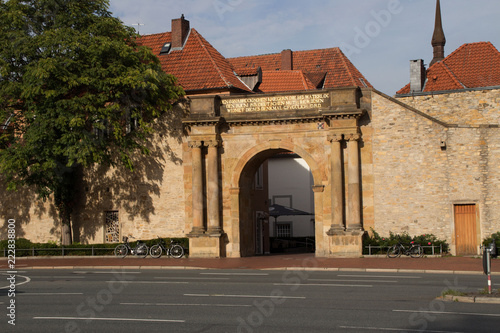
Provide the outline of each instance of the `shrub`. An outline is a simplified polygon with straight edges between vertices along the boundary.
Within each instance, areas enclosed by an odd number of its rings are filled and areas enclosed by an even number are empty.
[[[487,246],[494,241],[495,241],[497,247],[497,251],[499,251],[500,249],[500,232],[497,232],[484,239],[482,244],[485,246]]]
[[[441,240],[432,234],[427,234],[415,236],[411,236],[406,232],[400,235],[390,232],[388,237],[381,237],[376,231],[372,229],[372,235],[366,235],[363,240],[363,254],[368,254],[369,250],[365,247],[369,246],[380,247],[382,248],[376,248],[371,250],[371,254],[385,254],[388,248],[398,243],[399,241],[404,244],[411,244],[412,242],[424,246],[429,246],[433,245],[439,248],[441,245],[444,253],[448,252],[449,246],[446,241]],[[432,254],[432,249],[424,247],[424,254]]]

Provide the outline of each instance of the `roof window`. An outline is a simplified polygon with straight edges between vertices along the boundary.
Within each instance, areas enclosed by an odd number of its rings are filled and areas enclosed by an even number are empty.
[[[170,51],[171,47],[171,43],[170,42],[166,42],[168,43],[165,43],[160,51],[160,55],[163,54],[168,54]]]

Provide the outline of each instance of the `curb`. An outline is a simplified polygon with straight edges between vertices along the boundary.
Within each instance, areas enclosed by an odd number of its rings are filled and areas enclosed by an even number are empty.
[[[446,295],[442,297],[438,297],[438,299],[445,301],[453,302],[470,303],[493,304],[500,304],[500,297],[496,297],[476,296],[460,296]]]
[[[274,268],[254,268],[255,270],[268,271],[315,271],[320,272],[324,271],[331,272],[355,272],[378,273],[395,273],[418,274],[443,274],[466,275],[484,275],[484,273],[480,271],[464,271],[442,270],[426,270],[404,269],[397,269],[355,268],[338,268],[318,267],[314,268],[302,267],[276,267]],[[37,266],[25,267],[19,266],[15,268],[18,270],[38,270],[61,269],[67,269],[71,270],[80,269],[117,269],[124,270],[128,269],[133,270],[148,270],[161,269],[184,270],[233,269],[233,268],[202,267],[190,266],[131,266],[126,266]],[[500,272],[495,272],[491,275],[500,276]],[[0,269],[1,272],[4,269]],[[6,272],[9,269],[5,269]]]

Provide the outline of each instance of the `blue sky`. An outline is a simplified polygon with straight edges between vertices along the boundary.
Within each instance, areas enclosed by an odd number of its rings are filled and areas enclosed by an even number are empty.
[[[190,25],[200,33],[225,57],[245,56],[280,52],[284,49],[303,50],[340,47],[353,63],[377,89],[392,96],[399,89],[409,82],[409,61],[413,59],[423,59],[427,65],[432,59],[432,47],[430,43],[434,26],[435,0],[234,0],[110,0],[110,11],[127,25],[141,24],[139,33],[147,34],[171,31],[171,20],[184,14]],[[446,56],[465,43],[488,41],[500,49],[500,0],[441,0],[444,29],[447,41],[445,49]]]

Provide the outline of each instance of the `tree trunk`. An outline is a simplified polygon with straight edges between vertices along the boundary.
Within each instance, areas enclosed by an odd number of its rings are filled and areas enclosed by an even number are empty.
[[[63,203],[60,208],[61,228],[61,244],[64,245],[71,245],[72,243],[71,221],[71,211],[69,207],[68,203]]]
[[[68,224],[63,223],[61,227],[61,244],[64,245],[71,245],[72,243],[71,230],[71,226]]]

